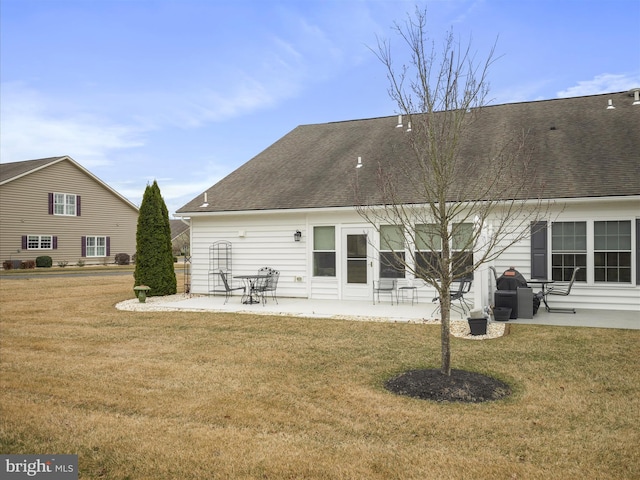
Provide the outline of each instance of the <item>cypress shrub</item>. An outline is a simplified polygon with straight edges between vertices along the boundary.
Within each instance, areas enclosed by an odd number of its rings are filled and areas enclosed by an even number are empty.
[[[140,208],[136,234],[136,246],[134,278],[134,286],[145,285],[150,287],[149,296],[161,296],[175,294],[177,290],[177,283],[174,268],[169,217],[167,208],[155,179],[153,184],[146,187]]]

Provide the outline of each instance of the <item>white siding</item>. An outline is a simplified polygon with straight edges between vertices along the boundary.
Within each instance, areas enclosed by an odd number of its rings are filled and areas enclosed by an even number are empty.
[[[337,211],[274,212],[206,215],[192,218],[192,292],[207,293],[208,249],[212,243],[219,240],[229,240],[233,246],[233,275],[255,273],[262,265],[281,270],[278,296],[326,299],[341,299],[340,237],[342,228],[368,226],[354,211],[342,209]],[[558,203],[556,210],[547,220],[550,225],[556,221],[631,220],[633,241],[632,264],[632,284],[599,284],[593,281],[593,273],[589,271],[586,283],[575,283],[570,297],[554,297],[554,305],[565,304],[581,308],[615,309],[640,311],[640,288],[636,283],[635,219],[640,215],[640,198],[634,198],[612,200],[596,199]],[[334,225],[336,229],[336,277],[313,278],[312,273],[312,228],[318,225]],[[493,264],[499,274],[511,266],[515,267],[528,279],[531,273],[530,241],[528,238],[506,250]],[[486,267],[475,273],[473,288],[468,297],[480,307],[491,303],[494,284],[493,275]],[[419,293],[421,302],[430,302],[436,293],[431,287],[421,287]],[[551,272],[551,228],[549,228],[548,272]],[[295,243],[293,235],[296,230],[302,231],[302,241]],[[378,266],[374,264],[374,275],[377,279]]]

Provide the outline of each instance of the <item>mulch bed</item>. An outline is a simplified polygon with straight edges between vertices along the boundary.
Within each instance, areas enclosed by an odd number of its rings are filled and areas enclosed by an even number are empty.
[[[384,386],[393,393],[410,397],[439,402],[458,402],[477,403],[501,399],[511,394],[511,388],[503,382],[478,373],[461,370],[451,370],[451,376],[443,375],[439,369],[424,369],[407,371],[387,381]]]

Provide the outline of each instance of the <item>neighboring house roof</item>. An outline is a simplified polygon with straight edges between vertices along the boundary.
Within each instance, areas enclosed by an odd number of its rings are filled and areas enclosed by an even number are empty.
[[[138,207],[78,163],[68,156],[59,156],[40,159],[6,163],[0,163],[0,186],[60,162],[67,161],[72,164],[130,206],[138,212]]]
[[[179,236],[184,233],[189,229],[189,225],[185,224],[182,220],[171,219],[170,221],[171,237],[172,241],[174,240]]]
[[[372,204],[381,199],[376,181],[377,165],[393,165],[394,161],[411,155],[405,129],[395,128],[398,120],[395,116],[299,126],[206,191],[206,205],[202,194],[179,209],[176,213],[272,210],[283,209],[346,207],[355,206],[354,178],[357,159],[361,156],[364,167],[358,170],[361,198],[373,199]],[[536,193],[542,198],[565,198],[640,195],[640,105],[632,105],[634,99],[627,91],[611,94],[508,104],[484,107],[463,142],[461,150],[475,165],[483,151],[488,151],[516,127],[524,128],[532,134],[534,162],[545,177],[542,191]],[[610,98],[616,109],[606,109]],[[459,190],[464,190],[464,179],[460,178]]]

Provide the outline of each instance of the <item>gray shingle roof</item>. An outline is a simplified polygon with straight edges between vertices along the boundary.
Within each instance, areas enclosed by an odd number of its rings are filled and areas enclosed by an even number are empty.
[[[23,161],[6,163],[0,163],[0,184],[14,179],[59,160],[66,157],[50,157],[47,158]]]
[[[634,99],[627,91],[610,94],[499,105],[484,108],[464,139],[461,152],[482,169],[480,158],[517,126],[529,130],[534,163],[544,175],[544,183],[536,195],[542,198],[571,198],[640,195],[640,105],[632,105]],[[388,117],[299,126],[206,191],[208,207],[202,207],[204,197],[200,195],[179,209],[178,213],[341,207],[352,206],[356,203],[353,184],[357,159],[361,156],[365,167],[357,170],[363,195],[374,203],[381,200],[376,182],[376,168],[378,164],[390,165],[410,155],[405,129],[396,129],[396,115]],[[616,108],[611,111],[606,108],[610,98]],[[463,191],[465,178],[461,178],[458,191]],[[422,200],[407,198],[408,202]]]

